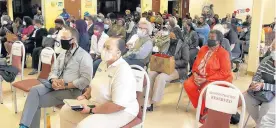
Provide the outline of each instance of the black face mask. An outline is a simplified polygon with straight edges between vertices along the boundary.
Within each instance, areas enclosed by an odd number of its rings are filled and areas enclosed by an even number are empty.
[[[69,50],[71,47],[70,41],[73,39],[69,39],[71,40],[61,40],[61,47],[66,50]]]
[[[171,44],[176,44],[178,41],[178,39],[170,39]]]
[[[216,42],[216,40],[214,40],[208,39],[207,43],[208,47],[213,47],[217,45]]]
[[[59,27],[56,27],[57,30],[61,30],[63,28]]]

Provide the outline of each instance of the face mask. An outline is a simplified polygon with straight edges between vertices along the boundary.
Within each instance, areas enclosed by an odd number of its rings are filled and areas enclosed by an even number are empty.
[[[89,25],[88,21],[87,20],[85,21],[87,25]]]
[[[97,18],[98,22],[103,22],[103,20],[99,18],[98,19]]]
[[[109,29],[109,25],[108,24],[104,24],[104,29]]]
[[[9,23],[6,21],[4,21],[0,24],[5,25]]]
[[[232,18],[235,18],[235,16],[232,16]]]
[[[243,31],[246,32],[249,30],[247,28],[243,28]]]
[[[107,51],[104,49],[101,53],[101,57],[102,61],[106,62],[112,59],[112,54]]]
[[[68,40],[61,40],[61,45],[63,49],[68,50],[69,50],[71,46],[70,42],[72,39]]]
[[[36,29],[38,29],[38,27],[36,26],[33,27]]]
[[[23,21],[23,25],[26,25],[26,23],[27,22]]]
[[[276,51],[272,51],[270,55],[275,62],[276,59]]]
[[[163,30],[162,35],[165,36],[169,35],[169,31],[164,31]]]
[[[101,35],[100,34],[100,32],[98,31],[94,31],[94,35],[97,36]]]
[[[59,30],[63,29],[60,27],[55,28],[58,30]]]
[[[208,47],[213,47],[217,45],[216,42],[216,40],[214,40],[208,39],[207,43]]]
[[[145,32],[140,29],[137,30],[137,35],[140,37],[145,37],[146,36],[146,32]]]

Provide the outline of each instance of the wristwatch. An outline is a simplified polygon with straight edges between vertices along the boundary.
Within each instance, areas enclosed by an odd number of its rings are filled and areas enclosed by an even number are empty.
[[[69,88],[68,87],[68,83],[64,83],[65,89]]]
[[[94,114],[93,109],[91,107],[90,110],[89,114]]]

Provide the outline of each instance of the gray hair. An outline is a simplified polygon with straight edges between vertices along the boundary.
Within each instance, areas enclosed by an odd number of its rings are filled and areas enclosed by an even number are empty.
[[[177,23],[177,21],[175,17],[169,17],[168,21],[170,26],[173,28],[176,27]]]
[[[145,19],[147,18],[141,18],[138,24],[143,24],[147,25],[148,34],[151,35],[153,30],[152,24],[147,20]]]
[[[76,39],[77,42],[75,43],[79,43],[79,37],[80,39],[79,33],[75,28],[69,27],[65,29],[68,30],[71,34],[72,37]]]

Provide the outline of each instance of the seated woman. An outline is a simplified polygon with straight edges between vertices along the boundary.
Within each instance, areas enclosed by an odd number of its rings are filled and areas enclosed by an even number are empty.
[[[125,41],[121,39],[117,38],[109,38],[105,43],[104,48],[102,52],[102,62],[99,67],[102,70],[97,70],[96,75],[92,81],[91,85],[91,89],[88,89],[83,95],[78,97],[78,100],[84,104],[83,106],[84,108],[81,112],[73,111],[68,105],[64,105],[60,113],[60,128],[119,128],[124,126],[133,120],[137,115],[139,110],[139,106],[136,97],[136,80],[132,72],[131,67],[127,63],[121,56],[122,52],[125,51]],[[86,105],[92,104],[97,107],[91,108]],[[85,100],[90,97],[92,97],[88,100]]]
[[[149,60],[152,52],[153,46],[152,41],[150,37],[150,35],[152,32],[153,27],[152,29],[151,23],[144,18],[141,18],[141,19],[138,24],[139,24],[138,31],[137,29],[137,34],[139,38],[136,41],[133,48],[130,48],[128,52],[125,54],[124,54],[123,58],[127,61],[129,65],[138,65],[142,67],[143,67],[149,63]]]
[[[116,24],[112,24],[112,25],[107,34],[108,35],[111,37],[119,37],[125,40],[126,36],[126,28],[124,27],[125,23],[124,19],[120,18],[116,21]]]
[[[223,36],[221,32],[217,30],[212,30],[209,35],[209,39],[207,41],[207,45],[202,46],[193,65],[192,72],[192,76],[185,81],[184,83],[184,87],[189,98],[194,107],[197,109],[199,96],[202,89],[211,82],[220,80],[223,81],[232,82],[233,77],[232,76],[231,67],[231,63],[229,55],[229,53],[220,45],[223,39]],[[205,104],[203,102],[202,108],[200,113],[201,117],[202,117],[206,114]],[[204,122],[204,118],[201,118],[199,122]]]
[[[173,80],[179,79],[184,79],[187,75],[189,59],[189,45],[183,42],[182,34],[180,28],[176,28],[171,32],[170,37],[170,45],[167,54],[171,56],[174,56],[175,60],[175,71],[171,74],[170,75],[153,71],[150,71],[149,74],[151,86],[148,104],[149,105],[147,110],[149,111],[153,111],[153,103],[159,102],[162,98],[164,93],[165,85],[169,82]]]
[[[153,40],[154,46],[153,48],[153,52],[157,52],[166,53],[168,52],[168,49],[170,45],[170,42],[169,31],[167,27],[163,26],[162,30],[158,31]]]
[[[257,70],[257,71],[254,76],[251,84],[249,88],[249,91],[257,92],[258,91],[266,91],[266,93],[270,93],[274,94],[274,98],[271,101],[267,102],[262,101],[257,99],[257,97],[253,97],[250,93],[245,93],[244,96],[246,104],[246,108],[249,114],[253,119],[257,125],[256,128],[271,128],[275,126],[275,88],[276,90],[275,80],[276,72],[275,74],[276,60],[276,43],[274,39],[274,42],[272,46],[272,50],[270,56],[267,56],[261,63]]]
[[[9,16],[7,15],[3,15],[1,18],[1,23],[0,34],[0,38],[1,44],[2,46],[0,50],[1,50],[1,55],[2,53],[3,57],[6,57],[7,55],[8,49],[5,47],[4,42],[6,43],[7,39],[6,36],[7,32],[9,32],[13,33],[12,25],[12,21],[11,21]]]
[[[189,58],[190,56],[189,64],[192,66],[197,55],[198,51],[197,47],[199,46],[199,38],[197,33],[194,29],[192,23],[187,21],[187,22],[184,23],[184,38],[185,42],[189,45]]]
[[[93,60],[93,76],[95,76],[95,74],[99,65],[100,64],[102,60],[101,59],[101,53],[103,49],[104,43],[105,45],[106,39],[107,41],[109,37],[104,31],[104,24],[99,22],[98,22],[94,24],[94,30],[93,34],[94,33],[91,39],[91,41],[90,54]]]

